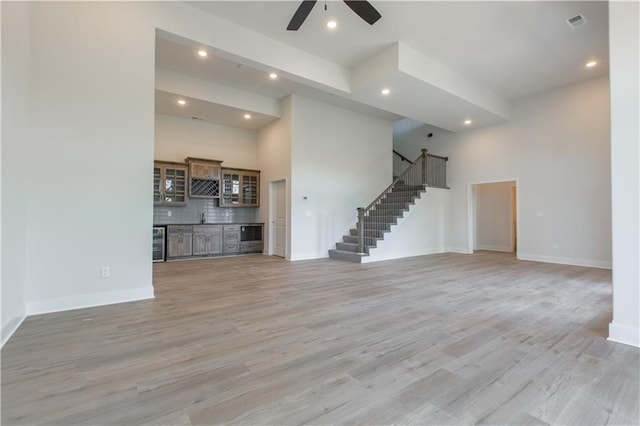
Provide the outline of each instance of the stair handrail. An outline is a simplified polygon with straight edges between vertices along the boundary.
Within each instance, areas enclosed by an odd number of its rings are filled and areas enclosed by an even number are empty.
[[[398,156],[403,162],[407,162],[411,164],[413,162],[406,157],[397,151],[396,150],[392,150],[394,154]]]
[[[407,177],[416,172],[416,168],[420,167],[421,171],[421,185],[425,186],[427,183],[427,154],[428,150],[423,148],[419,157],[403,172],[383,191],[365,208],[361,207],[357,208],[358,217],[357,228],[358,245],[357,252],[361,254],[365,253],[364,244],[365,237],[364,234],[365,216],[372,211],[373,207],[377,206],[381,200],[391,192],[400,181],[404,182]]]

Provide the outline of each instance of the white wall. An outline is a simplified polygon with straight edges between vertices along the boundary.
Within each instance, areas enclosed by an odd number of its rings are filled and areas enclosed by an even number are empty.
[[[638,2],[610,1],[609,7],[610,72],[611,76],[611,162],[612,196],[611,201],[613,225],[612,237],[613,253],[613,320],[609,326],[610,339],[640,347],[640,211],[639,207],[640,189],[640,126],[640,90],[639,85],[640,65],[640,32],[639,28],[640,6]]]
[[[30,29],[30,12],[31,4],[27,2],[1,2],[2,54],[2,90],[1,183],[1,259],[1,308],[2,344],[4,344],[26,316],[26,235],[27,217],[24,180],[25,173],[23,148],[26,142],[26,125],[27,121]]]
[[[432,127],[425,127],[411,132],[395,141],[395,148],[405,155],[411,157],[419,155],[420,148],[428,148],[430,153],[450,157],[447,165],[448,181],[451,188],[450,203],[449,251],[470,253],[471,184],[517,180],[519,220],[518,257],[524,259],[601,267],[611,267],[611,214],[609,208],[611,190],[609,142],[609,82],[607,77],[600,77],[514,102],[511,122],[456,134]],[[427,132],[435,133],[432,139],[425,138]]]
[[[23,216],[19,204],[7,214],[24,218],[24,230],[16,221],[15,236],[2,241],[18,241],[18,248],[7,262],[17,265],[13,273],[19,280],[2,287],[19,295],[22,291],[18,276],[23,273],[26,286],[27,314],[83,307],[153,296],[150,240],[153,215],[150,184],[154,155],[154,57],[156,28],[163,28],[195,39],[218,40],[233,50],[253,46],[250,39],[226,44],[217,32],[242,31],[230,24],[212,25],[216,18],[180,3],[110,2],[31,2],[31,26],[7,25],[13,31],[11,41],[20,40],[15,46],[26,46],[30,62],[29,85],[29,120],[24,129],[27,133],[22,155],[16,149],[3,152],[2,162],[24,169],[27,179],[3,181],[3,194],[19,193],[23,200]],[[111,278],[100,278],[100,266],[110,266]],[[21,260],[19,241],[23,241],[26,253]]]
[[[293,96],[293,113],[291,214],[292,260],[328,257],[328,250],[335,247],[335,243],[355,225],[358,207],[365,207],[383,190],[391,183],[392,169],[392,123],[298,96]]]
[[[260,210],[260,221],[265,223],[264,232],[265,252],[271,255],[269,246],[270,238],[270,211],[272,207],[270,203],[270,183],[275,181],[286,180],[287,231],[285,259],[291,260],[291,156],[292,130],[292,98],[288,97],[282,100],[282,117],[266,126],[258,133],[258,145],[257,149],[258,167],[261,171]]]
[[[77,308],[153,296],[150,240],[153,217],[150,184],[154,155],[154,50],[156,28],[227,50],[227,54],[244,56],[258,60],[268,56],[257,51],[268,45],[277,50],[295,53],[291,48],[179,3],[111,2],[42,2],[31,4],[30,31],[13,27],[17,37],[29,45],[30,72],[29,77],[29,116],[22,158],[15,149],[2,158],[3,163],[19,165],[28,176],[21,181],[2,181],[3,191],[18,193],[24,198],[24,229],[16,228],[16,233],[24,233],[24,267],[20,266],[20,254],[14,254],[9,261],[16,261],[16,276],[23,273],[26,289],[18,283],[11,283],[8,291],[14,291],[19,305],[21,292],[26,290],[27,314]],[[269,135],[267,129],[261,153],[265,153],[279,139],[277,133],[285,134],[284,149],[265,154],[265,167],[256,160],[258,168],[265,171],[263,183],[284,178],[291,189],[291,108],[289,104],[289,122]],[[100,278],[100,266],[110,266],[111,278]],[[296,68],[296,64],[289,58],[276,69]],[[235,33],[242,37],[225,37]],[[268,210],[260,210],[264,218]]]
[[[476,196],[475,239],[474,249],[481,250],[489,250],[510,252],[513,251],[512,242],[512,209],[511,194],[512,182],[502,182],[498,183],[484,184],[475,185]]]
[[[26,258],[28,314],[152,297],[150,240],[151,242],[152,204],[150,186],[153,160],[154,84],[154,54],[155,28],[139,3],[43,2],[32,4],[32,12],[29,137],[22,167],[28,168],[28,180],[21,189],[27,200],[28,218],[26,238],[27,254]],[[110,266],[111,278],[100,278],[100,266]]]
[[[429,188],[404,215],[403,218],[398,219],[398,224],[391,227],[391,232],[384,235],[384,240],[378,241],[376,248],[370,249],[370,256],[362,259],[363,263],[444,252],[446,251],[446,239],[449,199],[449,191],[444,189]]]
[[[257,169],[257,132],[251,130],[224,126],[204,121],[155,114],[155,160],[183,162],[186,156],[219,160],[223,161],[223,167],[232,167]]]

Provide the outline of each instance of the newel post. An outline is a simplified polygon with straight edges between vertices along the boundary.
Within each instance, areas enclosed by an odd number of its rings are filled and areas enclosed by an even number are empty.
[[[357,250],[359,254],[364,253],[364,215],[365,209],[361,207],[357,208],[358,216],[357,228],[358,240],[358,245]]]
[[[422,151],[421,161],[422,163],[422,183],[423,185],[427,185],[427,152],[428,150],[423,148],[421,151]]]

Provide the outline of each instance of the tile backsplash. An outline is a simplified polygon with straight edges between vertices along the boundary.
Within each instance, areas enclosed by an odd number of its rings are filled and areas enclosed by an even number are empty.
[[[205,214],[206,223],[253,223],[258,221],[258,208],[224,207],[216,207],[218,200],[206,199],[196,199],[190,198],[186,206],[154,206],[154,225],[184,224],[195,224],[200,223],[202,213]],[[167,215],[171,211],[171,216]]]

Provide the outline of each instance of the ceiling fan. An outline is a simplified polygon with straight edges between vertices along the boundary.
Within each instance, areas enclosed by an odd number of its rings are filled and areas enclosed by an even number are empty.
[[[380,13],[366,0],[343,0],[345,4],[355,12],[358,16],[371,25],[378,21],[381,17]],[[303,0],[293,16],[287,27],[287,30],[292,31],[297,31],[304,22],[317,2],[317,0]]]

